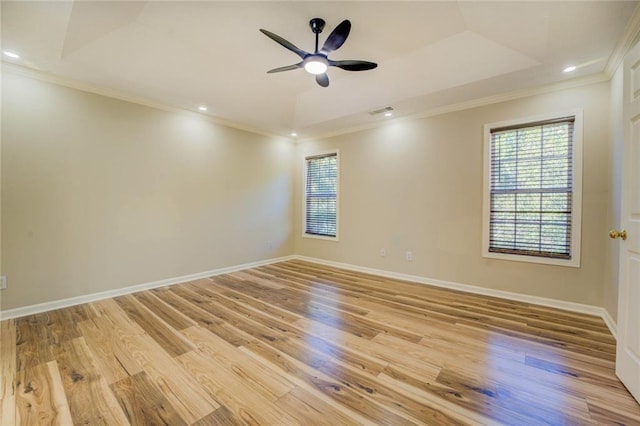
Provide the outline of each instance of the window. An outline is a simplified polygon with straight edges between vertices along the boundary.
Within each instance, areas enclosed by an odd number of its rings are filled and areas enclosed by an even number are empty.
[[[581,185],[581,112],[516,123],[503,123],[485,126],[485,215],[483,256],[504,259],[572,266],[579,266]]]
[[[305,159],[305,197],[304,235],[313,237],[337,239],[338,176],[338,155],[336,151],[331,153],[307,157]]]

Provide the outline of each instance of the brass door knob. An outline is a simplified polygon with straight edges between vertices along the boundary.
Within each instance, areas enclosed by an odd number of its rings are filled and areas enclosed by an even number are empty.
[[[617,230],[611,230],[609,233],[610,238],[614,239],[619,238],[623,239],[621,240],[626,240],[627,238],[627,234],[626,230],[619,231]]]

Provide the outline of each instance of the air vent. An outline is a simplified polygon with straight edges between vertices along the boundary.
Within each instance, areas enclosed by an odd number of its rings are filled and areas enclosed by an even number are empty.
[[[387,107],[369,112],[370,115],[376,115],[385,113],[390,112],[394,110],[394,108],[390,106],[387,106]]]

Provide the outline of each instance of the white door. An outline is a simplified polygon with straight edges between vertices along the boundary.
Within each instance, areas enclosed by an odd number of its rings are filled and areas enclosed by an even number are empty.
[[[622,174],[621,228],[619,232],[620,238],[619,295],[618,307],[616,373],[635,398],[640,402],[640,44],[638,44],[626,54],[623,72],[623,102],[624,138]]]

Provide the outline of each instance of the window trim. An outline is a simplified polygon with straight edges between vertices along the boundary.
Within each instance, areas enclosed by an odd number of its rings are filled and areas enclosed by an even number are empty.
[[[338,149],[328,150],[304,154],[302,159],[303,163],[302,174],[303,172],[302,201],[302,237],[304,238],[322,240],[339,242],[340,204],[340,154]],[[307,183],[307,159],[316,157],[332,155],[335,154],[336,158],[336,235],[335,237],[313,234],[306,233],[306,217],[307,195],[306,191]]]
[[[525,117],[507,121],[485,124],[484,131],[483,215],[482,256],[486,258],[551,265],[580,268],[581,251],[582,186],[583,148],[583,109],[574,109],[572,110],[556,112],[549,114]],[[571,259],[558,259],[520,254],[512,254],[489,252],[490,213],[491,151],[491,129],[511,126],[524,125],[534,122],[551,120],[571,116],[575,117],[573,141],[573,164],[572,173],[573,183],[572,200]]]

